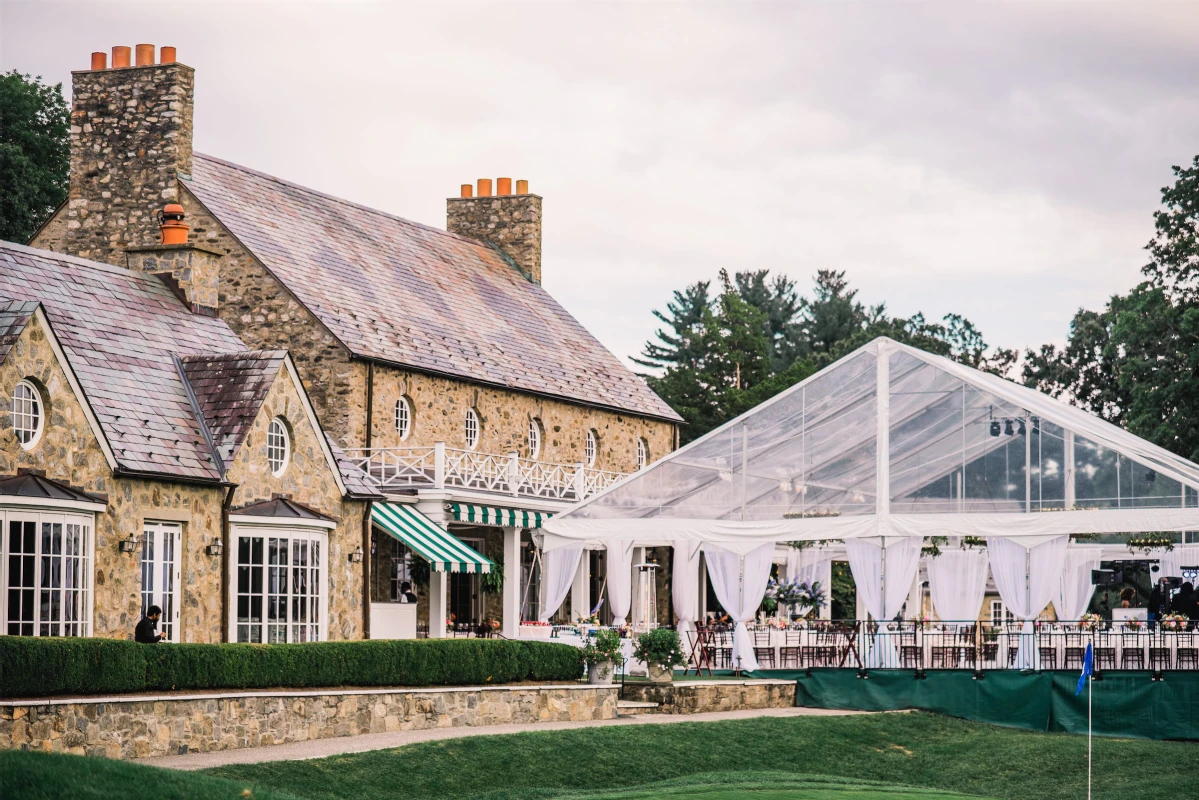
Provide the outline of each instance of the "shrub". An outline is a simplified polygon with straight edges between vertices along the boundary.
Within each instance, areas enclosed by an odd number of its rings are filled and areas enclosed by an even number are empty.
[[[665,668],[669,668],[686,664],[687,660],[681,648],[680,638],[676,630],[666,628],[658,628],[638,635],[633,652],[634,657],[649,664],[656,664]]]
[[[0,636],[0,698],[31,697],[65,694],[93,694],[200,689],[303,688],[350,686],[412,686],[493,684],[529,680],[577,680],[583,673],[576,648],[566,645],[496,639],[390,640],[261,645],[249,644],[170,644],[144,645],[125,640],[93,639],[52,639]]]

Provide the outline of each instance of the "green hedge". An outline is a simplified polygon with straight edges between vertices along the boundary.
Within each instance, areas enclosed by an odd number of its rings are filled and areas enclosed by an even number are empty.
[[[350,686],[414,686],[499,684],[526,680],[551,681],[579,679],[583,672],[577,649],[568,645],[498,639],[393,640],[264,645],[242,644],[169,644],[143,645],[124,640],[1,636],[0,641],[0,697],[13,698],[69,694],[94,694],[197,689],[299,688]]]

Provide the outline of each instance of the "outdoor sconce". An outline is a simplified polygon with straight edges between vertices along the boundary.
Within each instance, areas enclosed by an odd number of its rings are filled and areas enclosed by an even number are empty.
[[[359,546],[356,550],[351,553],[349,557],[350,562],[355,563],[362,563],[364,555],[362,548]]]
[[[223,551],[223,544],[219,538],[214,538],[212,542],[204,549],[209,556],[220,556]]]
[[[137,544],[137,540],[134,534],[130,534],[129,537],[121,541],[119,545],[121,553],[132,553],[135,551]]]

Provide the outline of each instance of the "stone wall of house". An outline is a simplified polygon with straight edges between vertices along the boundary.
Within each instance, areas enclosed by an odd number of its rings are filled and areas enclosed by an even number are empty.
[[[127,265],[130,269],[153,274],[168,273],[182,292],[190,305],[214,310],[218,304],[219,280],[222,257],[219,253],[193,245],[159,245],[131,246],[126,251]]]
[[[246,693],[133,700],[126,698],[100,698],[51,704],[37,701],[0,704],[0,749],[22,749],[127,759],[235,749],[371,733],[453,727],[615,719],[618,687],[569,685],[461,688],[424,690],[390,689],[317,694],[298,692]]]
[[[233,510],[281,494],[336,520],[339,525],[328,533],[328,636],[330,640],[362,638],[364,569],[365,561],[355,564],[350,562],[350,554],[362,544],[362,525],[365,502],[344,499],[318,438],[318,432],[310,422],[298,391],[287,369],[282,367],[275,377],[257,417],[228,469],[227,479],[238,485]],[[266,452],[267,432],[272,419],[282,417],[291,433],[291,453],[288,466],[281,476],[275,476],[270,470]]]
[[[181,63],[77,72],[73,73],[70,177],[64,250],[78,256],[125,267],[124,246],[158,242],[159,234],[158,212],[168,203],[178,202],[178,173],[191,173],[194,94],[194,69]]]
[[[624,700],[661,704],[655,709],[647,709],[651,713],[684,714],[748,709],[789,708],[795,706],[796,686],[794,681],[772,680],[722,681],[677,681],[671,684],[626,683],[624,687]]]
[[[526,194],[470,198],[448,198],[447,203],[447,231],[498,246],[532,282],[540,284],[542,276],[541,254],[542,246],[542,197],[535,195]]]

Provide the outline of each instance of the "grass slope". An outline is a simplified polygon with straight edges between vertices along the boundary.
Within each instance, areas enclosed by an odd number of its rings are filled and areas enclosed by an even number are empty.
[[[485,798],[500,800],[548,797],[567,791],[610,791],[702,773],[772,769],[798,775],[832,775],[1018,800],[1072,800],[1086,797],[1086,739],[1072,735],[1026,732],[925,713],[832,717],[764,718],[736,721],[615,727],[463,738],[309,761],[227,766],[209,773],[290,792],[315,800],[358,800],[362,798]],[[1120,798],[1158,794],[1168,797],[1193,797],[1195,775],[1199,773],[1199,744],[1113,739],[1095,740],[1096,798]]]
[[[916,788],[826,776],[799,776],[781,772],[708,773],[611,792],[555,795],[561,800],[654,800],[661,798],[680,800],[732,800],[746,797],[750,792],[755,800],[987,800],[973,796],[930,789]]]

